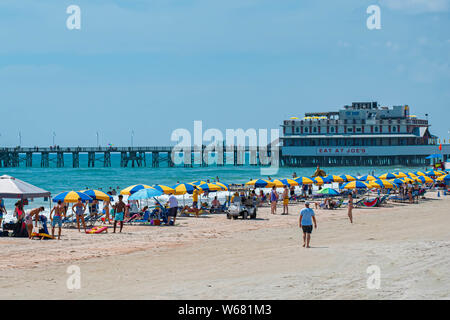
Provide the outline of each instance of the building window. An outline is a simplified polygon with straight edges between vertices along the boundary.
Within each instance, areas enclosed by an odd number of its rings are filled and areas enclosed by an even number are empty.
[[[314,127],[313,129],[313,133],[316,133],[317,131],[317,127]]]
[[[308,127],[305,127],[305,133],[308,133]]]
[[[348,127],[347,130],[347,131],[351,133],[352,131],[353,133],[353,128],[352,127]]]
[[[396,133],[397,129],[394,125],[392,129],[394,133],[395,131]]]
[[[332,134],[333,133],[335,132],[335,128],[333,127],[330,128]]]
[[[299,133],[300,130],[299,127],[296,127],[296,133]]]
[[[361,132],[362,130],[359,126],[357,129],[356,127],[356,132]]]
[[[375,132],[378,132],[379,131],[379,127],[377,125],[375,128]]]

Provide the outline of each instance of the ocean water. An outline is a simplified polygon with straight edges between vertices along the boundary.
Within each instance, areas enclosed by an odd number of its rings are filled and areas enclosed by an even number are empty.
[[[189,182],[210,179],[212,183],[217,176],[221,182],[230,183],[245,183],[251,179],[268,178],[260,173],[262,168],[248,165],[238,166],[227,165],[220,167],[213,165],[206,167],[195,166],[191,168],[178,167],[170,168],[166,167],[152,168],[151,162],[147,160],[147,167],[136,168],[120,168],[120,154],[111,154],[112,167],[103,169],[101,162],[96,163],[97,167],[87,168],[87,155],[80,154],[80,168],[71,168],[72,162],[70,154],[65,160],[66,168],[56,168],[56,161],[51,159],[49,168],[39,168],[40,160],[37,156],[33,162],[33,167],[27,168],[23,166],[15,168],[0,168],[0,175],[8,175],[18,178],[49,191],[54,195],[64,191],[101,188],[105,192],[113,188],[119,190],[134,184],[145,184],[149,185],[160,184],[172,185],[181,182]],[[387,172],[396,171],[413,171],[422,170],[426,168],[419,167],[323,167],[327,174],[334,174],[339,175],[343,174],[362,175],[373,173],[377,175]],[[311,176],[316,168],[308,167],[301,168],[279,168],[278,173],[271,178],[291,178],[294,171],[299,176]],[[36,198],[26,209],[42,206],[49,207],[49,203]],[[8,212],[12,212],[15,200],[4,199]]]

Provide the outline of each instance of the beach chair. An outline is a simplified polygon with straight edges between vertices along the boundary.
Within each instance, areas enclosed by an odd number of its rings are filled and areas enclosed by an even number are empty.
[[[385,195],[379,199],[378,207],[379,206],[380,206],[385,203],[386,203],[389,197],[389,194],[387,194]]]

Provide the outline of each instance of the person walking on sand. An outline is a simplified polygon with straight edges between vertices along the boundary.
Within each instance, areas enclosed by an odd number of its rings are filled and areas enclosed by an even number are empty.
[[[83,202],[82,204],[81,198],[78,198],[78,201],[72,207],[72,212],[75,214],[77,225],[79,232],[81,232],[80,227],[80,220],[81,220],[85,233],[86,231],[86,226],[85,222],[84,215],[86,208],[86,206]]]
[[[52,237],[54,237],[55,226],[58,225],[58,240],[60,240],[61,233],[62,227],[62,216],[66,217],[65,216],[64,206],[62,204],[61,200],[59,200],[57,206],[56,206],[52,209],[50,213],[50,217],[52,228]],[[53,218],[52,216],[53,212],[54,214]]]
[[[271,208],[271,214],[276,214],[277,200],[278,202],[278,195],[276,191],[276,187],[274,185],[270,194]]]
[[[314,210],[310,208],[309,207],[309,203],[307,200],[305,203],[305,208],[303,208],[300,212],[299,224],[299,228],[301,228],[303,232],[303,247],[310,248],[310,243],[311,235],[313,228],[313,222],[314,224],[314,228],[317,229],[317,225],[315,217]]]
[[[169,210],[168,215],[168,219],[167,224],[170,225],[175,225],[178,208],[178,201],[174,194],[172,193],[171,192],[168,200]]]
[[[282,198],[283,196],[283,211],[282,215],[288,215],[289,196],[289,191],[287,186],[285,184],[283,193]]]
[[[126,205],[123,201],[123,195],[119,195],[118,199],[119,199],[117,203],[114,206],[115,213],[114,222],[114,228],[113,233],[117,232],[116,231],[117,222],[120,222],[120,228],[119,232],[121,233],[123,228],[123,224],[126,207]]]
[[[349,193],[348,198],[348,216],[349,218],[351,223],[353,223],[352,211],[353,209],[353,198],[352,193]]]

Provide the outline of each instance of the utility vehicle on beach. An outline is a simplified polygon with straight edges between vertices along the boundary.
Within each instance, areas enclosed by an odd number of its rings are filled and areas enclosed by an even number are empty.
[[[238,219],[240,216],[243,219],[255,219],[257,214],[257,208],[255,199],[250,195],[250,191],[247,189],[245,189],[245,197],[239,197],[239,199],[235,199],[230,205],[226,213],[228,219]]]

